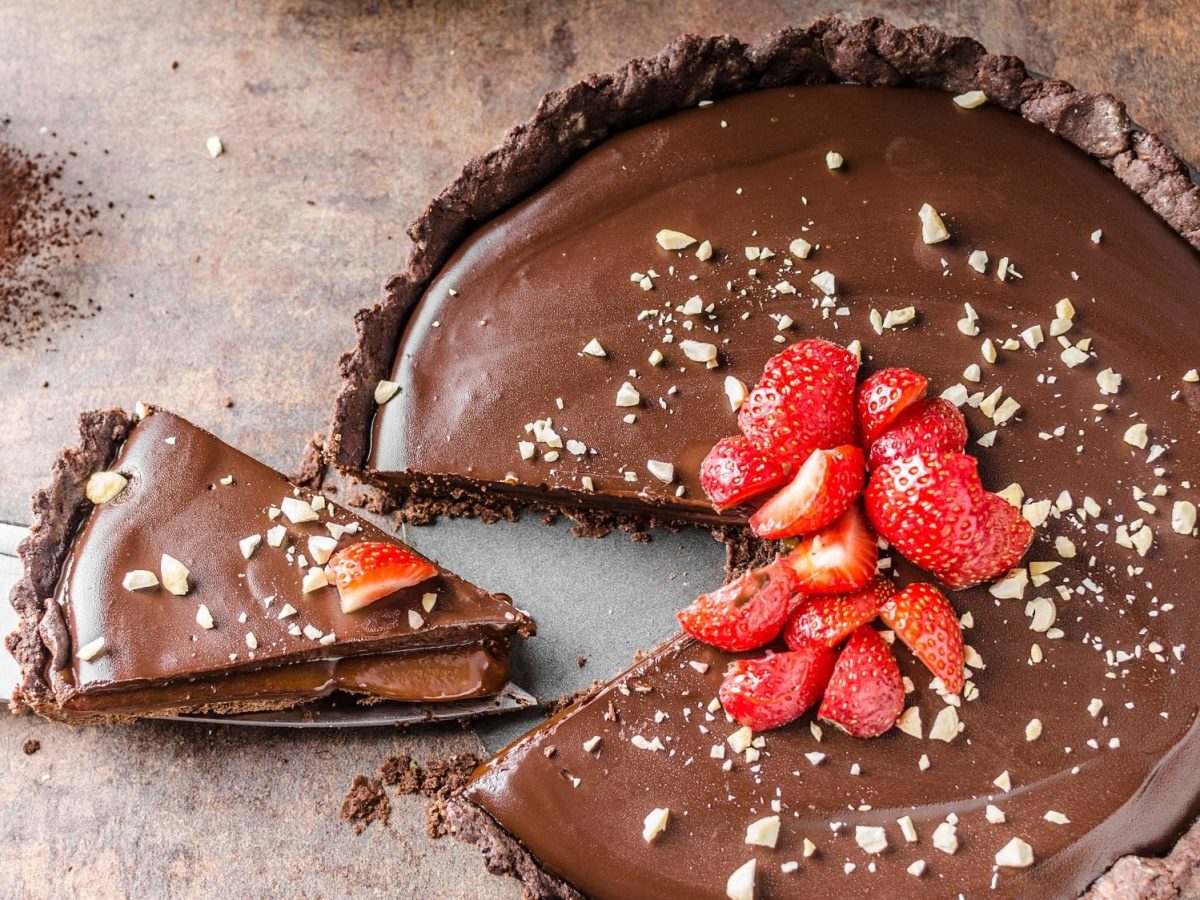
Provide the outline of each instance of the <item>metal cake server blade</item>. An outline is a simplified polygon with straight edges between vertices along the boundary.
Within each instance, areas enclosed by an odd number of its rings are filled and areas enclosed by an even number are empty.
[[[371,704],[358,704],[346,696],[331,697],[293,709],[231,715],[184,715],[155,717],[164,720],[210,724],[298,728],[370,727],[408,725],[491,715],[536,707],[540,701],[521,687],[510,682],[497,695],[476,699],[439,703],[411,703],[387,701]],[[21,567],[15,549],[28,532],[22,527],[0,523],[0,636],[6,635],[18,627],[17,615],[6,599],[21,574]],[[0,649],[0,703],[7,702],[21,674],[15,661],[7,651]]]

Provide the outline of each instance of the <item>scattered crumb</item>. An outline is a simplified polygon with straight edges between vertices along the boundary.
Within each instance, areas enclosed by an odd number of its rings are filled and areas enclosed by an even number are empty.
[[[355,835],[361,834],[372,822],[377,821],[386,827],[390,813],[390,805],[381,779],[372,779],[360,774],[355,776],[341,806],[340,813],[341,820],[350,823]]]

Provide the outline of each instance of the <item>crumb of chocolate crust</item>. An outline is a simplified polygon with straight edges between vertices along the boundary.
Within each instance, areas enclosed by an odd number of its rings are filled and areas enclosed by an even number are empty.
[[[235,405],[231,396],[226,396],[221,399],[221,405],[225,408],[231,408]]]
[[[426,830],[429,837],[438,838],[446,834],[445,815],[445,806],[448,801],[463,790],[480,762],[474,755],[465,753],[428,761],[424,766],[419,765],[407,753],[384,760],[378,781],[396,786],[398,794],[405,795],[417,794],[429,798],[431,802],[426,806]]]
[[[317,432],[308,439],[301,459],[296,469],[288,476],[290,481],[294,484],[312,489],[318,489],[325,474],[324,449],[326,435],[322,432]]]
[[[577,667],[581,668],[585,667],[588,661],[587,657],[582,655],[577,657]]]
[[[22,750],[25,755],[31,755],[37,753],[41,747],[40,741],[31,737],[23,743]]]
[[[355,776],[341,806],[340,817],[342,821],[350,822],[352,829],[356,835],[360,834],[373,822],[377,821],[386,827],[390,813],[390,805],[381,780],[369,778],[360,774]]]

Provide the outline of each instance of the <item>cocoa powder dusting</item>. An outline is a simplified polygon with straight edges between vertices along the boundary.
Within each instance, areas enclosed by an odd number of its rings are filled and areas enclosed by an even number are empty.
[[[6,141],[7,119],[0,122],[0,346],[11,347],[28,343],[53,322],[93,316],[101,308],[90,298],[72,297],[59,278],[63,269],[78,259],[77,244],[95,231],[93,223],[100,212],[77,183],[73,189],[64,184],[64,161],[45,154],[31,155]]]

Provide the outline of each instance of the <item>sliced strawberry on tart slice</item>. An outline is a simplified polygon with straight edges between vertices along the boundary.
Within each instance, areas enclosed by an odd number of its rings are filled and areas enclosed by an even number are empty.
[[[799,581],[799,590],[807,594],[842,594],[860,590],[876,575],[878,555],[877,539],[870,528],[859,504],[854,503],[840,519],[806,537],[786,558]]]
[[[717,510],[725,510],[742,504],[764,493],[780,488],[788,483],[792,465],[775,454],[753,445],[743,434],[724,438],[711,449],[701,464],[700,473],[701,485]]]
[[[719,691],[719,698],[726,712],[737,721],[755,731],[762,731],[779,727],[796,719],[819,700],[829,681],[834,668],[835,654],[827,648],[809,646],[797,650],[775,653],[759,659],[742,659],[731,663]]]
[[[896,418],[910,406],[924,397],[929,383],[924,376],[910,370],[901,368],[888,368],[876,372],[863,381],[857,390],[856,404],[863,443],[868,449],[878,437],[883,434]]]
[[[799,589],[799,582],[791,568],[780,558],[766,567],[750,570],[716,590],[699,596],[692,604],[678,613],[677,617],[684,631],[703,642],[727,651],[738,652],[762,647],[777,637],[794,605]]]
[[[348,613],[365,607],[389,595],[433,577],[438,571],[432,563],[405,547],[387,543],[366,541],[348,546],[337,552],[329,560],[328,565],[333,574],[339,593],[342,612]]]
[[[904,706],[904,688],[901,673],[891,649],[875,629],[864,624],[854,632],[839,655],[818,712],[819,717],[854,737],[869,738],[881,735],[894,725]]]
[[[907,586],[885,602],[880,610],[880,617],[944,685],[950,693],[960,693],[964,683],[964,643],[957,616],[945,595],[933,585],[918,583]]]
[[[898,416],[890,426],[869,445],[868,464],[874,470],[892,461],[919,453],[930,452],[963,453],[968,439],[968,429],[962,412],[949,401],[942,398],[934,398],[916,402]]]
[[[772,497],[750,517],[749,524],[754,534],[761,538],[780,539],[809,533],[824,527],[842,516],[859,496],[865,483],[865,462],[863,452],[855,445],[843,445],[829,450],[814,450],[788,485]]]
[[[861,626],[870,622],[879,615],[881,607],[897,592],[891,581],[877,576],[861,590],[847,594],[811,597],[791,616],[783,630],[782,637],[790,649],[797,650],[814,645],[833,649]]]

